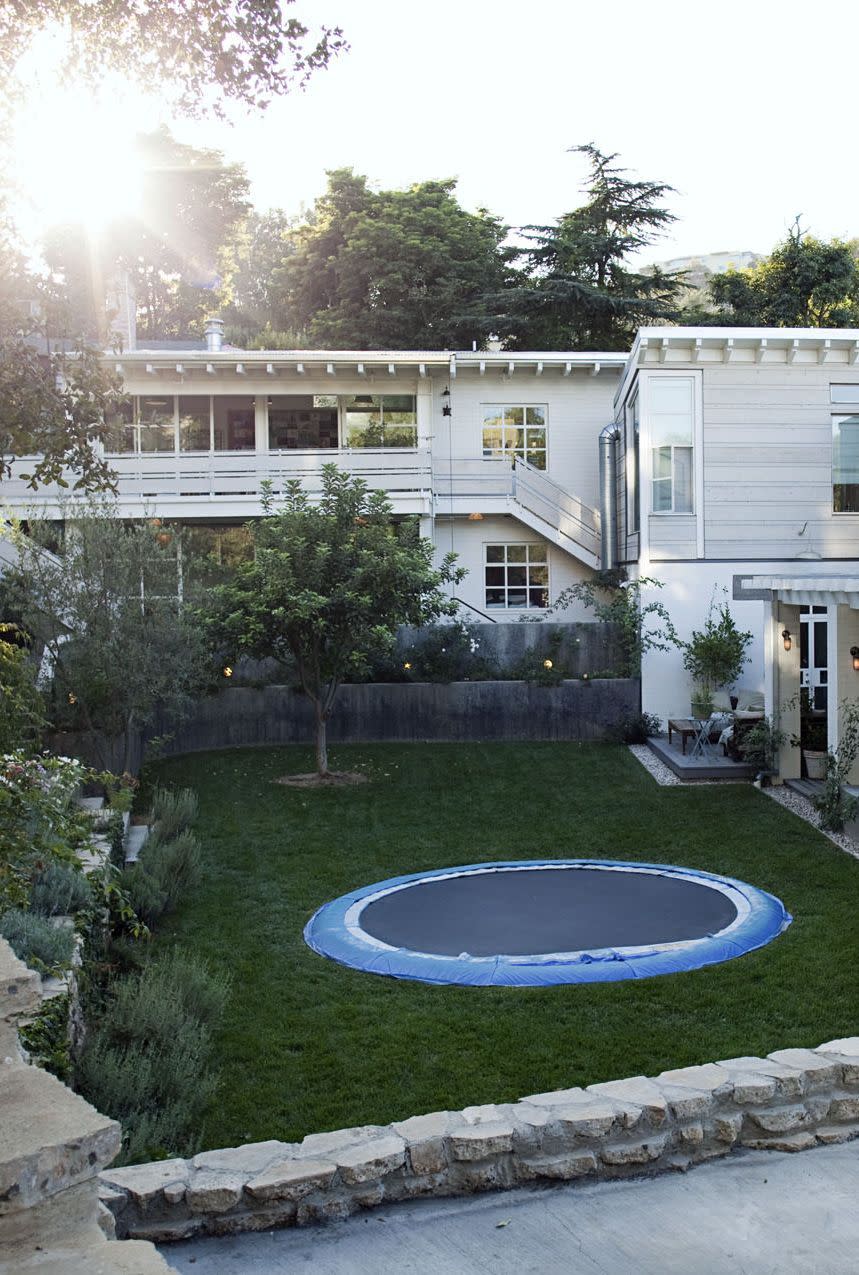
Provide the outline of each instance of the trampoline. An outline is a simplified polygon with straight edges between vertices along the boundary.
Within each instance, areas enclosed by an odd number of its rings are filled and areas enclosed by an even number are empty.
[[[777,898],[741,881],[701,871],[663,865],[587,859],[563,859],[478,864],[410,875],[363,887],[322,906],[305,926],[304,939],[315,952],[355,969],[398,978],[445,984],[529,986],[614,981],[678,972],[732,959],[771,942],[793,919]]]

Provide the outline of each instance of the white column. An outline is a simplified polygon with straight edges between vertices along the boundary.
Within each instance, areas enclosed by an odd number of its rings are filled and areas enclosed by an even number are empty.
[[[418,380],[416,399],[417,444],[419,448],[430,448],[432,432],[432,383],[428,377]]]
[[[258,394],[255,398],[255,452],[264,454],[268,452],[267,403],[267,396]]]

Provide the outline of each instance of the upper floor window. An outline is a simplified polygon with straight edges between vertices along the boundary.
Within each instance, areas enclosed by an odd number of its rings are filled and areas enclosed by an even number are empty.
[[[652,458],[652,512],[657,513],[691,513],[693,509],[693,452],[695,393],[695,383],[693,377],[653,376],[648,384]]]
[[[284,449],[302,449],[315,450],[336,449],[339,444],[338,413],[338,401],[335,395],[309,395],[305,396],[276,396],[267,398],[267,407],[269,447],[273,450]]]
[[[640,427],[639,396],[637,391],[626,408],[626,437],[625,441],[626,457],[627,517],[630,534],[640,530],[640,462],[639,447]]]
[[[483,407],[483,421],[482,444],[484,457],[507,457],[512,461],[516,456],[539,469],[545,470],[547,457],[546,434],[547,411],[545,405],[523,405],[489,405]]]
[[[535,543],[508,543],[504,544],[486,544],[485,549],[485,597],[487,609],[514,608],[546,608],[549,604],[549,586],[547,545]]]
[[[255,449],[255,401],[253,396],[149,395],[125,400],[119,406],[111,423],[109,450],[113,452],[164,453],[251,450]]]
[[[362,394],[345,400],[344,417],[346,445],[353,448],[414,448],[417,444],[416,399],[414,395],[378,395]]]
[[[851,415],[836,415],[832,417],[833,433],[832,481],[833,485],[833,511],[837,513],[859,513],[859,413]]]

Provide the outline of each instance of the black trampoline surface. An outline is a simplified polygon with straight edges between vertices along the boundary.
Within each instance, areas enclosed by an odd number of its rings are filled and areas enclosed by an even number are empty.
[[[361,930],[392,947],[446,956],[532,955],[673,943],[706,937],[727,928],[737,917],[737,908],[721,890],[681,878],[642,872],[570,866],[547,869],[499,870],[425,879],[393,891],[367,904],[360,913]]]

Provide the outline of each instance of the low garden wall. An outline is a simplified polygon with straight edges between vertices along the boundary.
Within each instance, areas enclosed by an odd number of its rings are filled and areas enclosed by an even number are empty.
[[[328,729],[329,743],[397,742],[556,741],[591,741],[609,738],[620,721],[639,712],[639,682],[633,679],[566,680],[554,687],[522,681],[346,684],[340,688]],[[171,736],[162,749],[165,756],[220,748],[313,742],[314,729],[312,707],[304,695],[288,686],[266,686],[262,688],[232,687],[199,702],[192,715],[176,728],[159,722],[152,733]],[[61,734],[53,737],[50,746],[61,753],[70,752],[101,766],[122,770],[123,749],[119,744],[96,755],[85,738]],[[143,754],[142,740],[133,751],[134,768],[139,769]]]
[[[815,1049],[782,1049],[765,1058],[745,1057],[663,1072],[654,1079],[639,1077],[529,1096],[511,1104],[489,1105],[413,1117],[385,1126],[369,1126],[308,1135],[299,1145],[270,1141],[101,1173],[101,1200],[115,1216],[117,1235],[162,1241],[176,1240],[199,1234],[225,1234],[336,1219],[381,1203],[426,1196],[451,1196],[545,1180],[598,1180],[679,1169],[744,1148],[798,1151],[859,1137],[859,1037],[828,1042]]]

